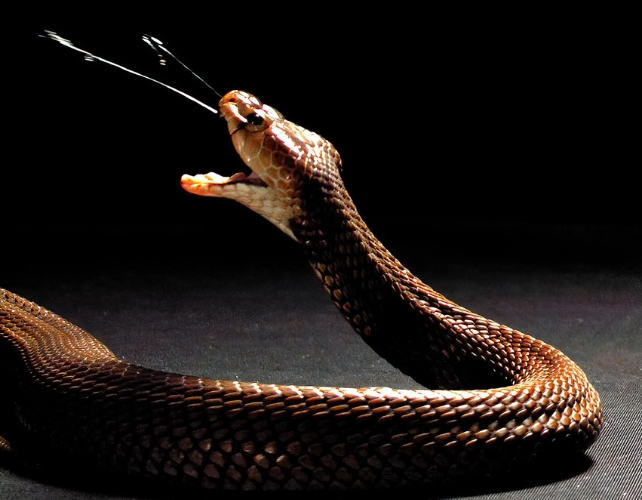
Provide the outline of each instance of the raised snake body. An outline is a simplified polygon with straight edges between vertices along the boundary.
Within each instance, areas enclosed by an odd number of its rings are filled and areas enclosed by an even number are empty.
[[[162,478],[206,488],[279,489],[369,487],[457,481],[464,477],[481,478],[523,466],[534,455],[589,447],[602,427],[601,401],[581,369],[558,350],[538,340],[466,310],[431,289],[402,266],[371,233],[358,214],[340,179],[340,156],[324,138],[283,119],[279,113],[245,92],[233,91],[219,102],[235,147],[253,174],[183,176],[182,187],[195,194],[236,199],[267,218],[301,245],[327,292],[357,333],[379,353],[427,387],[445,387],[441,390],[356,389],[284,386],[205,379],[150,370],[122,362],[94,337],[49,311],[0,288],[0,372],[5,378],[0,409],[0,450],[65,460],[111,471]]]

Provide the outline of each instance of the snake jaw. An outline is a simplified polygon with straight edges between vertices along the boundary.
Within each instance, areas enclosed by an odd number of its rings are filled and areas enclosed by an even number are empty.
[[[198,174],[193,176],[186,174],[181,177],[181,186],[188,192],[198,195],[204,196],[227,197],[223,192],[223,186],[230,184],[241,183],[250,184],[259,187],[268,187],[253,171],[250,175],[239,172],[227,177],[222,176],[213,172],[205,174]]]
[[[234,200],[246,206],[264,217],[293,239],[298,241],[290,228],[290,221],[297,217],[300,210],[298,204],[292,202],[291,198],[282,196],[278,190],[271,189],[258,175],[253,172],[249,175],[239,172],[229,177],[225,177],[215,173],[211,172],[206,174],[190,175],[186,174],[181,177],[181,187],[190,193],[202,196],[226,198]]]

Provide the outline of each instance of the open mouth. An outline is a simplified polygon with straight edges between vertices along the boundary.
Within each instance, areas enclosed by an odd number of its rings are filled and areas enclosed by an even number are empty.
[[[227,183],[231,183],[244,182],[242,183],[257,185],[255,186],[267,187],[267,185],[256,173],[252,171],[249,175],[244,174],[243,172],[239,172],[226,179],[228,179]]]

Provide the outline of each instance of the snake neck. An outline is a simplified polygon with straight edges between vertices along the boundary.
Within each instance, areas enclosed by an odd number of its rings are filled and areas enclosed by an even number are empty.
[[[442,387],[452,389],[505,385],[507,381],[505,374],[500,374],[491,366],[470,358],[444,320],[473,314],[448,300],[416,277],[395,258],[372,233],[358,213],[339,176],[324,182],[324,178],[304,186],[302,216],[292,224],[292,230],[303,247],[312,268],[335,304],[352,327],[376,352],[418,382],[428,387]]]

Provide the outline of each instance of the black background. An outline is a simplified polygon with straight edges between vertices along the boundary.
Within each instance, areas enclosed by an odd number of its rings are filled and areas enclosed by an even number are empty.
[[[161,87],[102,64],[83,62],[83,56],[37,36],[44,29],[53,30],[85,49],[176,86],[213,106],[219,99],[175,64],[161,67],[152,51],[139,39],[143,32],[158,38],[220,92],[243,88],[279,110],[289,119],[323,135],[337,147],[344,160],[346,183],[366,219],[408,220],[428,228],[479,221],[576,225],[634,225],[639,223],[633,159],[629,155],[633,134],[630,126],[634,69],[626,57],[627,31],[615,33],[608,20],[544,12],[495,18],[492,13],[396,11],[372,8],[355,15],[333,9],[288,14],[284,11],[238,7],[215,13],[184,8],[139,17],[125,10],[41,14],[14,38],[19,66],[4,69],[17,93],[5,96],[15,114],[8,129],[9,162],[5,166],[0,196],[14,200],[21,209],[38,213],[38,225],[84,225],[88,215],[98,225],[169,226],[197,220],[199,214],[213,212],[211,200],[199,200],[179,190],[180,174],[213,171],[228,175],[241,169],[221,119]],[[244,209],[226,207],[232,219],[250,217]]]

